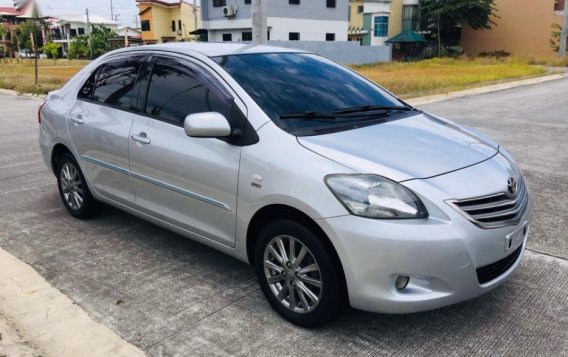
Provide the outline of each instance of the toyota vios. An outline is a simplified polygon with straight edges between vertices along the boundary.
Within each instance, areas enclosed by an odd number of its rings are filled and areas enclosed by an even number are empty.
[[[98,212],[102,201],[255,265],[262,292],[275,310],[289,321],[304,326],[315,326],[331,320],[346,305],[373,312],[408,313],[437,308],[475,297],[501,285],[521,262],[531,222],[531,201],[521,173],[513,158],[495,142],[469,128],[413,108],[384,89],[347,68],[315,54],[281,48],[235,44],[182,43],[140,47],[112,52],[91,63],[59,90],[50,93],[39,112],[40,130],[39,141],[45,162],[55,174],[63,203],[72,216],[85,219]]]

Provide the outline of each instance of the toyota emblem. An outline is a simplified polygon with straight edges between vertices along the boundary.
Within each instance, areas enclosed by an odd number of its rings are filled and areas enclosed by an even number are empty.
[[[507,192],[509,196],[514,196],[517,192],[518,188],[518,184],[514,177],[510,177],[507,182]]]

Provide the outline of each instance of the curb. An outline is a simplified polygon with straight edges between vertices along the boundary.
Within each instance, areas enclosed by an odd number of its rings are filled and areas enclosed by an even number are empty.
[[[414,98],[406,100],[406,102],[414,106],[422,105],[439,102],[447,100],[466,97],[475,95],[484,94],[520,87],[541,83],[564,78],[568,78],[568,73],[564,73],[562,74],[557,74],[509,82],[502,83],[459,91],[452,92],[448,93]]]
[[[48,356],[74,357],[85,356],[106,356],[129,357],[146,356],[141,350],[125,341],[105,326],[92,320],[86,312],[65,295],[52,286],[31,267],[0,248],[0,302],[0,306],[4,314],[17,328],[26,340],[31,342],[40,350]]]

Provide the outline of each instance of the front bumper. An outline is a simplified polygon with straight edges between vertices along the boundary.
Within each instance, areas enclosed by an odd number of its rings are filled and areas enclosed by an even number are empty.
[[[334,245],[343,265],[351,304],[355,308],[367,311],[385,313],[409,313],[430,310],[474,298],[499,286],[510,276],[522,260],[532,218],[532,202],[529,196],[527,206],[518,224],[492,229],[483,229],[464,218],[459,212],[445,203],[449,196],[435,191],[435,185],[445,179],[437,178],[406,183],[409,187],[419,194],[428,207],[431,216],[427,219],[413,220],[375,220],[352,216],[343,216],[317,220]],[[410,277],[408,286],[400,291],[395,288],[395,279],[401,275]],[[483,163],[476,168],[468,169],[451,175],[459,176],[471,174],[473,170],[483,170]],[[487,271],[496,261],[501,263],[493,265],[503,270],[487,278]],[[517,258],[505,263],[505,258],[515,253],[518,249],[522,250]],[[463,183],[466,177],[453,177],[452,181],[457,178],[457,182]],[[424,199],[423,193],[436,198],[428,200]],[[478,278],[477,269],[486,267],[480,270],[481,284]],[[471,190],[479,190],[478,184]]]

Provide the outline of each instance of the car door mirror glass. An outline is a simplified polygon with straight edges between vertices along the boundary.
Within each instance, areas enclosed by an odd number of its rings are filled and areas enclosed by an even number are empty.
[[[184,129],[187,136],[194,137],[201,137],[212,138],[227,137],[231,135],[231,128],[229,123],[225,116],[217,112],[205,112],[201,113],[189,114],[185,119],[184,124]]]

